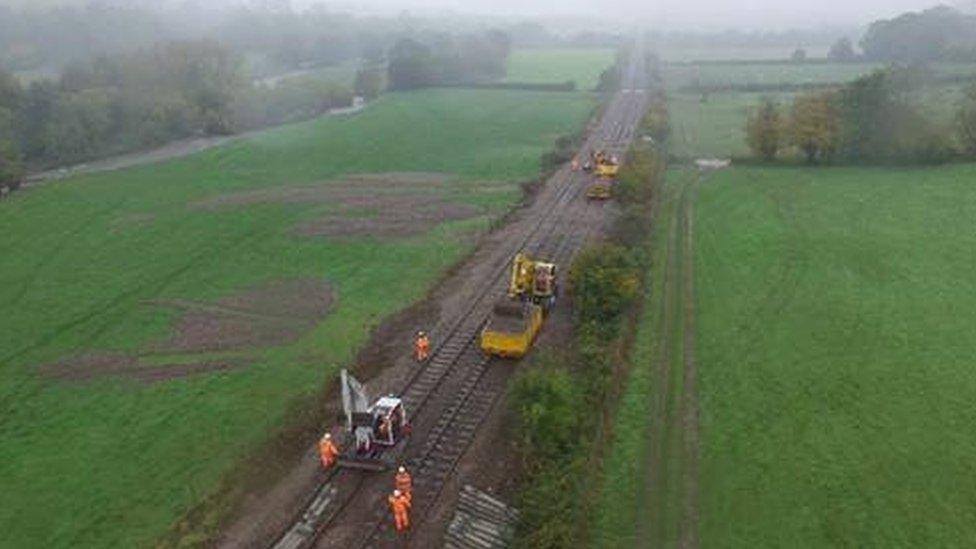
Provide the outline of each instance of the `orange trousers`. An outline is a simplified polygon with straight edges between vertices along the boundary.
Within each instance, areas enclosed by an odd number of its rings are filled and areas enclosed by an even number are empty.
[[[394,524],[397,532],[402,532],[408,528],[409,528],[409,520],[407,511],[403,510],[394,513]]]

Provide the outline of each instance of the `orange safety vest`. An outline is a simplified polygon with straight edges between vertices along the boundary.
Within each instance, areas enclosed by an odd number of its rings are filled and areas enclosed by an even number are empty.
[[[388,499],[390,505],[392,509],[394,514],[406,514],[409,506],[409,503],[403,495],[399,496],[390,495]]]
[[[323,461],[327,461],[329,462],[333,461],[338,453],[338,451],[336,447],[331,440],[326,439],[322,439],[319,445],[320,455]]]
[[[403,473],[397,473],[395,477],[395,488],[400,491],[404,494],[409,494],[412,489],[412,479],[408,471]]]

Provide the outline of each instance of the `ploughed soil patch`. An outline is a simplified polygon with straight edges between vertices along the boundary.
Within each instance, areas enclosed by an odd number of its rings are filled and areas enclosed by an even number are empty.
[[[154,351],[195,352],[215,352],[284,344],[296,339],[308,331],[331,310],[334,298],[331,287],[322,279],[310,278],[277,281],[246,290],[213,302],[182,300],[156,300],[151,303],[157,306],[176,310],[181,313],[170,337],[153,345]]]
[[[143,353],[90,353],[71,357],[37,367],[40,375],[68,381],[85,381],[106,376],[121,376],[149,383],[218,371],[228,370],[246,365],[248,358],[240,353],[262,347],[284,344],[294,340],[313,328],[332,308],[334,301],[333,288],[325,281],[316,277],[274,281],[247,289],[215,301],[197,301],[177,299],[148,301],[151,306],[175,310],[179,313],[171,335],[148,346]],[[163,363],[159,360],[149,361],[149,357],[169,354],[180,356],[171,363]],[[214,358],[213,353],[230,352],[230,357]],[[210,355],[194,358],[194,353]]]
[[[42,365],[37,369],[42,376],[67,381],[82,382],[104,377],[124,377],[146,383],[158,382],[200,374],[233,369],[245,365],[246,359],[241,357],[213,359],[196,362],[183,362],[167,364],[145,364],[135,357],[129,355],[112,353],[95,353],[68,358],[57,362]]]
[[[465,219],[478,215],[480,210],[474,206],[450,202],[441,198],[412,195],[381,195],[367,198],[359,198],[342,202],[342,212],[330,212],[318,218],[302,223],[297,229],[299,234],[307,236],[356,236],[365,235],[391,237],[421,234],[446,221]]]
[[[190,207],[210,209],[269,203],[296,204],[310,203],[322,205],[321,212],[314,218],[300,223],[296,230],[298,234],[305,236],[330,236],[335,237],[367,235],[389,237],[399,237],[420,234],[445,221],[464,219],[479,215],[480,209],[472,205],[450,200],[445,196],[451,176],[443,174],[419,173],[385,173],[349,176],[341,180],[308,186],[261,189],[221,195],[194,203]]]

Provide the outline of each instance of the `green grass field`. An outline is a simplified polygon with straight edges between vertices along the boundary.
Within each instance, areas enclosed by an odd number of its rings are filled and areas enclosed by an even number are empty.
[[[967,546],[976,535],[976,478],[973,474],[976,381],[971,358],[976,354],[976,284],[972,274],[976,244],[970,221],[976,213],[976,166],[962,165],[931,169],[738,169],[713,175],[703,184],[698,204],[698,346],[703,438],[701,484],[701,539],[703,545],[821,547]]]
[[[700,185],[695,214],[695,347],[701,432],[698,530],[701,546],[758,547],[852,547],[966,546],[976,533],[976,479],[973,468],[976,381],[971,358],[976,352],[976,286],[972,276],[976,244],[970,221],[976,213],[975,165],[956,165],[929,169],[842,168],[735,168],[707,176]],[[607,547],[674,544],[681,513],[681,443],[673,439],[680,423],[680,366],[673,362],[669,386],[660,392],[659,362],[665,240],[673,214],[674,190],[694,180],[691,171],[672,170],[656,239],[653,295],[648,295],[632,358],[633,368],[617,415],[614,442],[605,464],[603,486],[592,529],[594,546]],[[665,439],[651,437],[660,396],[670,399],[664,409]],[[649,493],[651,462],[666,469],[657,493]],[[652,446],[664,455],[656,463],[649,457]],[[678,327],[669,342],[681,341]]]
[[[511,82],[542,83],[561,83],[567,81],[575,81],[579,90],[593,90],[598,83],[601,72],[614,63],[615,50],[604,48],[522,48],[513,50],[510,56],[506,81]]]
[[[472,237],[521,197],[517,182],[537,175],[540,156],[558,136],[579,130],[595,103],[588,95],[484,91],[437,90],[388,96],[355,117],[322,119],[276,129],[196,155],[158,165],[82,177],[16,193],[0,209],[0,401],[4,404],[0,430],[0,526],[4,547],[132,547],[150,545],[184,511],[216,488],[218,480],[280,425],[290,402],[316,392],[349,358],[379,319],[421,297],[437,276],[469,249]],[[169,333],[175,316],[146,302],[160,298],[212,300],[264,282],[293,277],[315,277],[327,280],[336,292],[335,310],[297,341],[284,345],[240,351],[241,368],[150,383],[108,374],[81,381],[43,376],[38,366],[85,352],[117,351],[138,354]],[[287,188],[329,181],[348,173],[411,172],[450,173],[449,183],[434,187],[433,195],[479,208],[477,217],[443,223],[421,234],[394,239],[359,236],[339,238],[297,236],[293,228],[330,207],[320,203],[270,202],[215,209],[193,208],[191,203],[238,191]],[[176,352],[148,357],[153,364],[189,360]]]
[[[757,63],[710,63],[674,64],[664,65],[663,76],[670,89],[678,89],[688,86],[714,87],[751,86],[803,85],[844,82],[850,81],[881,67],[881,64],[865,63],[841,64],[837,63]]]
[[[683,158],[718,157],[724,158],[748,154],[749,150],[745,142],[745,126],[748,110],[758,104],[762,97],[771,97],[785,107],[792,102],[793,94],[725,93],[710,94],[703,98],[700,94],[683,93],[671,95],[668,104],[670,110],[672,126],[671,148],[673,155]]]

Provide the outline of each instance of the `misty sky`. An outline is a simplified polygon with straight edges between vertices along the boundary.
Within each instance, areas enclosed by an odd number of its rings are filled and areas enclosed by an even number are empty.
[[[498,15],[592,15],[610,12],[614,17],[627,12],[625,19],[636,18],[682,28],[777,27],[805,27],[844,24],[864,24],[876,19],[933,6],[939,0],[669,0],[356,0],[357,5],[383,10],[398,9],[418,10],[445,9],[465,13],[482,13]]]

